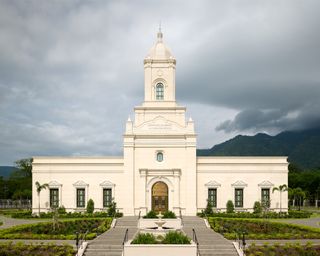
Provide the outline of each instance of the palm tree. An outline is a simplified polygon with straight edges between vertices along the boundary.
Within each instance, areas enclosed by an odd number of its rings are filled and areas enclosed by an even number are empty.
[[[279,191],[280,193],[280,214],[282,210],[282,192],[288,191],[288,188],[286,184],[282,184],[284,185],[280,185],[279,187],[274,187],[272,191],[272,193],[275,191]]]
[[[50,186],[46,183],[42,184],[42,186],[38,181],[36,182],[35,182],[38,198],[38,213],[40,217],[40,192],[44,189],[48,188]]]

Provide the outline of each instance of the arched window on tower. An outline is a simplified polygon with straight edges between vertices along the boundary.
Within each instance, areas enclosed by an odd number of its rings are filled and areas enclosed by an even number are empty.
[[[163,100],[164,98],[164,85],[162,83],[158,83],[156,86],[156,100]]]

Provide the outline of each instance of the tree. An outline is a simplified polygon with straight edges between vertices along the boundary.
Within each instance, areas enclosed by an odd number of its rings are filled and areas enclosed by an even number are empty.
[[[35,182],[38,198],[38,213],[40,217],[40,192],[44,189],[48,188],[50,186],[46,183],[42,184],[42,185],[37,181]]]
[[[299,208],[299,212],[301,209],[301,204],[305,198],[306,197],[306,193],[299,187],[294,189],[293,190],[293,196],[296,200],[297,199],[298,204]]]
[[[282,211],[282,192],[288,191],[288,188],[286,184],[282,184],[284,185],[280,185],[279,187],[274,187],[272,191],[273,194],[274,192],[275,191],[279,191],[280,197],[280,214]]]
[[[255,201],[254,204],[253,209],[253,213],[256,214],[261,214],[262,210],[262,206],[260,202],[259,201]]]
[[[32,177],[32,163],[33,159],[31,158],[25,158],[27,159],[22,159],[15,161],[16,166],[19,170],[19,174],[24,177]]]
[[[213,213],[212,205],[211,204],[209,200],[207,200],[207,205],[204,211],[205,214],[208,215],[212,215]]]

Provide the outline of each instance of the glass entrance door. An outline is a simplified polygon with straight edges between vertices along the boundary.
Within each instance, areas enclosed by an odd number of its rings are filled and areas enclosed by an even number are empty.
[[[152,210],[153,210],[158,213],[159,212],[161,211],[162,213],[168,210],[168,189],[167,185],[163,182],[157,182],[153,185],[152,190]]]

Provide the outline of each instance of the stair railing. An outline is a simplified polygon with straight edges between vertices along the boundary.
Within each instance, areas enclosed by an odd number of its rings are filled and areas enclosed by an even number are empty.
[[[181,226],[183,227],[184,226],[182,214],[181,207],[179,210],[179,213],[181,221]]]
[[[201,256],[199,249],[199,244],[196,233],[194,228],[192,229],[193,235],[193,240],[196,244],[197,248],[197,255],[200,256]]]
[[[122,247],[123,254],[122,255],[124,256],[124,246],[125,244],[128,240],[128,227],[125,232],[125,235],[123,240]]]

